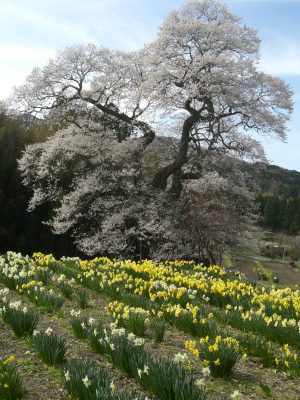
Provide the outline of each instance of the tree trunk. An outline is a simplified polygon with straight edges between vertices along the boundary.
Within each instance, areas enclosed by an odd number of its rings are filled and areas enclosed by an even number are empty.
[[[170,164],[165,167],[161,168],[155,175],[152,182],[154,188],[158,189],[165,190],[167,185],[167,180],[172,174],[173,176],[172,186],[170,191],[177,198],[179,197],[182,190],[181,177],[181,168],[188,160],[188,156],[187,156],[190,137],[189,135],[194,123],[198,121],[199,117],[198,115],[190,115],[185,121],[183,125],[181,138],[177,155],[174,161]]]

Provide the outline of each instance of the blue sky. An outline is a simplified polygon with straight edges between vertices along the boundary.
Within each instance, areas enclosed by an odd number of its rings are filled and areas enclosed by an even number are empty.
[[[185,0],[27,0],[0,0],[0,99],[7,97],[13,86],[21,84],[34,67],[43,65],[56,51],[73,44],[94,42],[99,45],[116,49],[133,50],[154,39],[158,26],[170,11],[184,4]],[[234,13],[242,17],[245,23],[258,31],[262,47],[261,67],[264,71],[280,77],[290,84],[294,91],[294,99],[295,107],[293,117],[289,125],[288,143],[268,139],[263,141],[268,158],[271,163],[300,171],[300,7],[300,0],[230,0],[224,1]]]

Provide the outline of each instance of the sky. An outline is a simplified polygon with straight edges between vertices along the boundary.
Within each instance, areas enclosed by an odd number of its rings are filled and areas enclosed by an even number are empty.
[[[140,48],[145,43],[155,39],[157,29],[168,13],[184,4],[185,0],[15,0],[0,0],[0,100],[9,96],[13,87],[22,84],[34,67],[42,67],[57,51],[74,44],[85,43],[93,43],[114,49],[133,50]],[[300,0],[223,0],[233,13],[243,18],[245,24],[256,29],[261,40],[261,55],[260,68],[264,71],[285,80],[294,90],[294,114],[288,125],[289,130],[286,144],[274,139],[262,140],[270,163],[286,168],[300,171],[300,6]]]

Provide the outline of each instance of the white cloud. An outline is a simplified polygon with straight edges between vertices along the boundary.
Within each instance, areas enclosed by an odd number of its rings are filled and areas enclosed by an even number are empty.
[[[253,3],[284,3],[282,4],[291,3],[300,3],[300,0],[226,0],[225,3],[230,4],[234,3],[236,4]]]
[[[0,44],[0,61],[1,65],[0,84],[0,100],[8,97],[13,87],[24,83],[25,79],[31,72],[34,67],[41,66],[45,63],[52,57],[55,55],[55,49],[50,48],[36,47],[22,46],[10,44]]]
[[[77,26],[75,30],[70,21],[62,22],[55,18],[42,12],[33,11],[27,8],[25,4],[22,6],[10,4],[0,4],[0,8],[1,18],[4,24],[6,20],[14,20],[18,22],[22,21],[28,24],[32,30],[37,29],[41,29],[45,32],[50,31],[57,36],[63,35],[72,37],[76,40],[91,40],[91,38],[84,29]]]
[[[0,35],[7,40],[14,38],[17,42],[38,43],[53,45],[60,48],[77,43],[84,43],[91,42],[101,44],[108,47],[134,50],[153,39],[157,26],[161,22],[154,11],[149,12],[156,9],[148,4],[146,9],[138,0],[90,0],[86,2],[65,0],[40,1],[28,0],[29,6],[24,2],[13,0],[4,4],[0,1]],[[24,31],[24,38],[19,34]]]
[[[281,40],[280,43],[277,43],[275,48],[270,46],[265,46],[262,51],[262,58],[260,64],[261,69],[271,74],[278,75],[300,75],[300,49],[298,45],[290,41],[285,40]]]
[[[17,45],[15,44],[4,43],[0,43],[0,62],[7,64],[11,62],[37,62],[42,63],[46,61],[51,57],[55,55],[56,50],[52,48],[34,47]]]

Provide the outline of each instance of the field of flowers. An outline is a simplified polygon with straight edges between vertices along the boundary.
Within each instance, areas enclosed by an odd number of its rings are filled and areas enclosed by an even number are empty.
[[[265,399],[300,399],[300,290],[276,285],[265,287],[248,281],[239,273],[227,272],[219,266],[203,267],[192,262],[180,261],[159,263],[148,260],[140,262],[112,260],[105,258],[86,260],[65,258],[57,260],[51,255],[36,253],[31,257],[10,252],[0,257],[0,399],[8,400],[26,399],[143,400]]]

